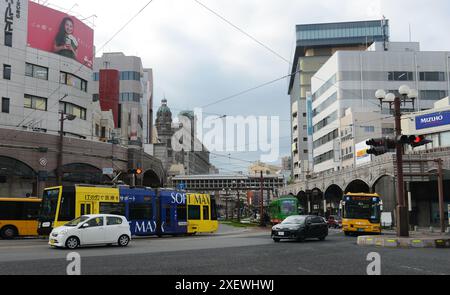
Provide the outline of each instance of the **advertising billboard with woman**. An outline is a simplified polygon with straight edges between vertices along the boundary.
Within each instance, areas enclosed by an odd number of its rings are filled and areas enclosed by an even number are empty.
[[[28,18],[28,46],[37,49],[58,54],[70,58],[74,59],[88,67],[92,68],[94,53],[94,32],[91,28],[76,18],[68,15],[64,13],[39,4],[29,1]]]

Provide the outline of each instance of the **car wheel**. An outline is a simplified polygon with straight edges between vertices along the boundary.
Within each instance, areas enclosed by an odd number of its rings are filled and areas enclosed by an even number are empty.
[[[12,239],[18,235],[17,230],[15,227],[11,226],[7,226],[1,229],[0,236],[4,239]]]
[[[78,238],[73,236],[67,239],[65,245],[68,249],[75,249],[79,247],[80,246],[80,242]]]
[[[129,242],[130,242],[130,238],[126,235],[122,235],[122,237],[121,235],[118,241],[118,245],[121,247],[125,247],[128,246]]]
[[[275,238],[273,239],[275,243],[279,243],[281,240],[282,239]]]
[[[326,237],[320,237],[319,240],[321,241],[325,241]]]

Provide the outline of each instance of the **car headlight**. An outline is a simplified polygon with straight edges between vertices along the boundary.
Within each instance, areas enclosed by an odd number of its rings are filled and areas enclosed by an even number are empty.
[[[51,227],[51,222],[43,222],[42,225],[43,228],[46,228]]]

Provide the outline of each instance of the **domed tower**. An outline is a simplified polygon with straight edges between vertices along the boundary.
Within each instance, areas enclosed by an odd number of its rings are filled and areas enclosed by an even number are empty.
[[[167,143],[167,139],[168,140],[172,137],[173,133],[172,126],[172,113],[170,109],[167,104],[167,100],[165,97],[162,101],[162,105],[161,106],[157,112],[156,122],[156,126],[158,133],[159,140],[163,143]]]

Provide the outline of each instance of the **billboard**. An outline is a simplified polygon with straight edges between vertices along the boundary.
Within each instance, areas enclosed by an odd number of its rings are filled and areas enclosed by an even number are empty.
[[[369,163],[371,162],[371,155],[366,152],[371,148],[366,143],[366,141],[365,141],[355,145],[356,161],[356,166],[357,166]]]
[[[427,114],[428,115],[417,116],[415,120],[416,122],[416,130],[420,130],[430,128],[444,126],[446,125],[450,125],[450,111],[443,111],[443,112]]]
[[[29,1],[28,16],[28,33],[27,42],[29,47],[58,54],[70,58],[74,59],[92,69],[93,64],[94,50],[94,32],[91,28],[76,18],[68,15],[64,13],[39,4]]]

